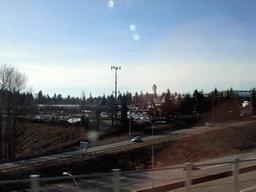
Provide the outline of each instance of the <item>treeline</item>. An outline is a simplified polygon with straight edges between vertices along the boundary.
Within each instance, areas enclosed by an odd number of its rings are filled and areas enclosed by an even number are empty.
[[[212,107],[212,99],[215,98],[214,104],[221,102],[233,100],[237,99],[241,99],[237,93],[231,88],[228,90],[220,92],[215,88],[212,92],[206,95],[205,95],[203,91],[194,90],[193,94],[188,93],[184,94],[175,93],[171,93],[169,89],[166,90],[168,91],[163,93],[159,96],[156,96],[147,92],[145,94],[141,91],[139,95],[137,91],[133,96],[129,91],[125,93],[117,95],[117,104],[121,105],[125,96],[126,105],[132,105],[136,106],[141,109],[147,109],[149,105],[153,108],[158,103],[154,101],[157,99],[162,102],[161,111],[166,111],[183,115],[190,115],[193,113],[197,113],[202,114],[211,109]],[[55,93],[52,97],[48,95],[43,95],[42,89],[37,95],[36,93],[35,102],[38,104],[60,104],[95,105],[106,106],[110,103],[115,99],[113,95],[105,95],[96,97],[92,97],[91,92],[88,98],[85,97],[85,93],[83,92],[81,97],[72,97],[69,95],[65,98],[60,94]],[[255,108],[256,104],[255,88],[251,90],[251,98],[252,104]]]
[[[220,92],[216,89],[207,95],[204,95],[203,91],[195,90],[192,95],[188,93],[183,95],[177,94],[171,94],[169,90],[163,95],[164,101],[158,109],[154,108],[154,104],[151,110],[153,115],[161,115],[166,117],[166,121],[170,121],[170,118],[178,117],[182,116],[183,117],[194,116],[201,117],[205,115],[210,111],[217,110],[216,114],[220,115],[220,113],[229,117],[232,112],[232,117],[237,117],[240,113],[240,108],[242,105],[242,101],[238,94],[234,92],[232,88],[224,93]]]
[[[81,97],[72,97],[69,95],[66,97],[62,97],[62,94],[58,94],[54,93],[54,94],[52,97],[48,95],[50,94],[44,95],[42,90],[41,90],[36,94],[35,98],[35,102],[38,104],[70,104],[81,105],[85,104],[92,105],[97,105],[106,106],[107,102],[113,98],[115,97],[112,95],[110,95],[106,96],[105,93],[103,96],[93,97],[91,93],[90,92],[90,96],[86,99],[85,93],[83,91]],[[128,92],[127,91],[125,95],[126,95],[129,101],[131,104],[132,94]],[[120,94],[117,98],[117,102],[120,103],[122,99],[122,95]]]

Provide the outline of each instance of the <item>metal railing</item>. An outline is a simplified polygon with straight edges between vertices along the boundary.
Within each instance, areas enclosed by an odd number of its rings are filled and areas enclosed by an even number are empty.
[[[138,190],[138,192],[155,191],[163,191],[175,189],[179,188],[183,188],[187,192],[191,192],[192,188],[192,185],[199,184],[205,182],[210,181],[232,176],[233,188],[233,192],[239,192],[239,174],[245,173],[256,170],[256,165],[249,166],[239,169],[239,163],[245,162],[256,161],[256,159],[242,160],[236,158],[232,161],[229,161],[217,163],[203,164],[198,164],[195,166],[200,167],[227,164],[233,164],[233,168],[231,171],[227,171],[215,174],[203,176],[195,178],[192,178],[192,170],[194,165],[189,162],[182,166],[171,167],[159,169],[149,170],[131,171],[121,172],[120,169],[115,169],[111,171],[113,172],[108,173],[94,174],[76,175],[72,176],[72,175],[66,173],[67,176],[56,177],[42,178],[38,175],[31,175],[29,179],[0,181],[0,187],[6,185],[10,184],[25,183],[30,183],[30,189],[34,192],[38,192],[40,189],[40,183],[44,183],[55,181],[60,183],[64,180],[70,179],[71,176],[74,181],[76,179],[101,178],[106,177],[113,179],[108,179],[108,182],[111,181],[112,188],[114,192],[120,192],[122,184],[121,181],[121,174],[130,173],[134,173],[135,175],[139,173],[148,172],[152,172],[153,174],[157,171],[163,171],[175,169],[180,169],[185,168],[185,178],[181,178],[177,179],[177,181],[169,183],[164,184],[156,187],[150,187]],[[149,182],[155,182],[153,179]],[[79,190],[81,190],[75,181]]]

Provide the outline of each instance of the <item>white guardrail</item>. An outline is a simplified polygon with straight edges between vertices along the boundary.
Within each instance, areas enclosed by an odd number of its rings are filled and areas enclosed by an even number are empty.
[[[185,192],[191,192],[192,188],[192,185],[223,178],[233,176],[233,192],[239,192],[239,174],[245,173],[256,170],[256,165],[252,165],[252,166],[239,169],[239,163],[243,162],[256,161],[256,159],[242,160],[241,161],[237,158],[235,158],[234,161],[230,161],[217,163],[205,164],[197,164],[196,166],[198,167],[214,165],[233,164],[233,170],[220,173],[212,175],[203,176],[196,178],[191,178],[192,172],[193,164],[189,162],[183,166],[179,166],[159,169],[134,171],[127,171],[122,173],[130,173],[147,172],[152,171],[152,172],[156,171],[176,169],[180,169],[185,168],[186,171],[184,180],[178,181],[175,183],[166,184],[161,186],[154,187],[154,183],[152,188],[137,190],[137,192],[160,191],[164,191],[171,190],[179,188],[185,188]],[[30,179],[16,180],[12,180],[0,181],[0,187],[4,187],[2,186],[10,184],[26,183],[30,183],[30,189],[34,192],[39,192],[41,187],[40,188],[40,184],[44,182],[54,181],[58,181],[60,184],[64,180],[70,179],[71,176],[80,192],[81,190],[78,184],[75,179],[97,178],[101,178],[105,176],[111,177],[113,192],[121,192],[121,172],[120,169],[115,169],[111,171],[113,172],[107,173],[96,174],[76,175],[73,176],[66,172],[62,173],[69,176],[56,177],[42,178],[38,175],[30,175]],[[243,190],[244,192],[247,190]]]

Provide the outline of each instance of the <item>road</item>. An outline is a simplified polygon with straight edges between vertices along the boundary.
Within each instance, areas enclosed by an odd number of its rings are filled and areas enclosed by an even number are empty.
[[[81,155],[81,150],[75,150],[77,151],[64,152],[64,153],[45,156],[29,159],[6,163],[0,164],[0,172],[7,171],[5,170],[10,169],[35,164],[35,165],[40,163],[42,164],[47,162],[48,161],[52,161],[65,158],[70,157],[77,155]],[[87,150],[87,154],[91,153],[93,156],[93,153],[99,153],[116,148],[124,147],[135,144],[128,139],[125,141],[109,144],[94,147],[90,148]],[[179,130],[175,131],[171,131],[156,135],[153,136],[155,141],[156,140],[162,139],[166,137],[170,137],[191,132],[198,131],[205,129],[208,129],[208,127],[194,127],[192,128]],[[152,135],[143,137],[143,142],[151,142],[152,140]]]
[[[192,192],[200,192],[204,191],[211,192],[217,192],[215,191],[222,192],[234,192],[233,179],[232,177],[228,177],[222,179],[208,182],[192,186]],[[242,192],[256,192],[256,171],[254,171],[240,175],[239,176],[239,191]],[[170,192],[181,192],[185,191],[185,188],[179,188],[181,189],[170,190]]]
[[[194,178],[217,173],[232,170],[233,164],[228,163],[222,164],[216,164],[216,163],[233,161],[235,158],[239,158],[239,160],[245,160],[252,159],[256,158],[256,152],[251,152],[253,153],[248,153],[220,158],[197,163],[200,169],[192,171],[192,178]],[[133,172],[122,172],[120,177],[121,185],[121,192],[135,191],[148,188],[152,188],[153,184],[152,180],[153,172],[151,171],[137,171]],[[78,184],[83,191],[92,192],[109,191],[113,191],[113,176],[109,175],[103,175],[96,178],[81,178],[77,180]],[[177,182],[180,181],[185,180],[185,171],[180,168],[176,168],[172,167],[174,169],[166,169],[162,170],[154,171],[154,185],[155,187]],[[222,179],[213,181],[195,185],[192,186],[192,191],[223,191],[227,192],[232,191],[233,186],[232,182],[233,182],[232,177]],[[74,183],[71,178],[70,179],[58,184],[54,184],[46,185],[42,186],[40,190],[44,192],[63,191],[76,191],[77,189]],[[247,173],[241,174],[239,175],[240,185],[240,189],[243,190],[249,188],[254,187],[255,183],[255,171]],[[239,167],[241,168],[253,165],[256,165],[256,161],[251,161],[249,162],[241,162]],[[172,190],[175,191],[184,191],[184,188]],[[199,166],[203,164],[203,165],[208,164],[205,166]]]

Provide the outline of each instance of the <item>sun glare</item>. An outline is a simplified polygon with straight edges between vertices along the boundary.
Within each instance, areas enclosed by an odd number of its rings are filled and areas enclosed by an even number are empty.
[[[130,27],[129,27],[131,31],[135,31],[136,30],[136,26],[134,25],[130,25]]]
[[[114,2],[113,1],[109,1],[108,4],[109,7],[113,7],[114,6]]]
[[[136,33],[133,37],[134,40],[136,41],[140,39],[140,36],[137,34]]]

